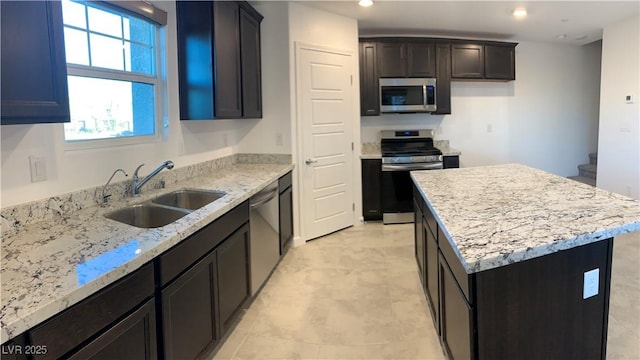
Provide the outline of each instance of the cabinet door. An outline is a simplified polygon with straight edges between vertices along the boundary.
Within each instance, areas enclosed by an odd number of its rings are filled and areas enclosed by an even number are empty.
[[[379,77],[407,77],[406,44],[398,43],[378,43],[378,63]]]
[[[440,292],[441,339],[441,341],[449,359],[460,360],[474,359],[473,322],[472,309],[466,300],[444,258],[440,253],[439,258]]]
[[[444,169],[453,168],[459,168],[459,156],[455,155],[457,156],[443,156],[443,167]]]
[[[379,97],[379,80],[377,68],[377,44],[372,42],[364,42],[360,44],[360,83],[361,105],[361,115],[364,116],[379,115],[380,108]]]
[[[381,159],[362,159],[362,187],[363,209],[363,216],[365,221],[376,220],[382,220],[381,191],[382,172],[381,171],[382,163]]]
[[[438,244],[435,234],[429,229],[425,219],[424,227],[425,249],[426,292],[432,317],[437,333],[440,334],[439,291],[439,285],[438,281],[439,277],[438,272],[439,267],[438,262]]]
[[[217,255],[217,274],[218,304],[221,334],[224,334],[229,328],[238,312],[250,295],[249,268],[249,225],[247,224],[241,228],[227,239],[216,251]]]
[[[61,2],[56,1],[0,1],[1,48],[0,67],[1,90],[1,124],[20,124],[70,122],[70,117]]]
[[[156,325],[155,318],[155,300],[151,299],[137,310],[118,323],[70,357],[71,360],[89,359],[96,360],[127,359],[133,359],[150,360],[157,359]]]
[[[241,47],[242,75],[242,116],[246,118],[262,118],[261,67],[260,30],[260,21],[246,10],[240,7],[240,25]]]
[[[423,289],[425,289],[426,283],[424,267],[425,261],[425,249],[424,245],[425,241],[424,237],[425,231],[424,232],[425,226],[423,222],[423,216],[419,206],[414,198],[414,231],[415,255],[418,267],[419,275]]]
[[[435,49],[436,55],[436,111],[432,114],[451,114],[451,48],[449,43],[441,44],[437,44]]]
[[[480,79],[484,78],[484,58],[483,45],[473,44],[451,44],[452,68],[452,78],[473,79]]]
[[[435,77],[435,72],[436,68],[435,63],[435,48],[434,43],[407,43],[408,63],[408,77]]]
[[[179,95],[180,120],[210,120],[214,118],[214,103],[213,50],[213,24],[211,15],[213,11],[212,3],[208,1],[177,1],[176,6]]]
[[[219,333],[216,327],[215,297],[216,287],[215,273],[216,263],[216,254],[215,250],[178,278],[170,285],[162,290],[162,322],[165,359],[194,359],[200,354],[212,348],[219,339]]]
[[[485,53],[484,62],[485,60],[485,78],[489,79],[506,80],[515,80],[515,48],[512,46],[507,46],[485,45],[484,49]]]
[[[292,200],[292,188],[290,186],[279,195],[279,207],[280,251],[280,255],[282,256],[293,237],[293,223]]]
[[[241,70],[240,54],[239,13],[239,7],[236,2],[226,1],[216,1],[213,3],[214,49],[215,88],[214,95],[215,100],[214,109],[214,114],[216,118],[238,118],[242,116]]]

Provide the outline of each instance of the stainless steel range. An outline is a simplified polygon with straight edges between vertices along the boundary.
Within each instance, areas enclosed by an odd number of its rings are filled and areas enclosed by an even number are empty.
[[[414,221],[413,204],[413,187],[409,171],[414,170],[443,169],[442,152],[433,146],[433,130],[382,130],[381,135],[382,167],[382,198],[383,224],[410,223]]]

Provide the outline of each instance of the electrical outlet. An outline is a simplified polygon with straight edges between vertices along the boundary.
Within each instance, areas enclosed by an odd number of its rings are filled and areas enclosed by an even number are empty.
[[[31,181],[34,182],[39,182],[47,180],[47,173],[46,158],[41,156],[29,156],[30,165]]]
[[[276,133],[275,145],[278,146],[283,146],[283,134],[281,133]]]
[[[487,125],[487,132],[490,133],[493,131],[493,127],[491,123],[490,123],[488,124]]]
[[[625,103],[630,104],[636,103],[635,102],[635,96],[633,95],[626,95],[625,98]]]
[[[584,272],[584,276],[583,299],[585,299],[598,295],[599,289],[598,290],[599,284],[599,268]]]

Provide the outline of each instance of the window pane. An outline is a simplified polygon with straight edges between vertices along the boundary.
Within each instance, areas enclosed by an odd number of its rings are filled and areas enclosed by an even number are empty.
[[[122,29],[121,16],[110,13],[105,11],[90,7],[88,7],[89,25],[89,30],[117,37],[122,37]]]
[[[86,29],[86,19],[85,8],[83,4],[79,4],[68,0],[63,0],[62,3],[63,16],[63,20],[64,24]]]
[[[119,70],[124,70],[123,55],[123,45],[122,40],[114,39],[94,34],[90,34],[91,64],[93,66]]]
[[[124,39],[130,40],[130,23],[128,18],[123,18],[123,23]]]
[[[71,122],[64,125],[65,131],[65,140],[70,141],[100,139],[132,136],[151,135],[155,133],[154,86],[150,84],[134,83],[123,81],[75,76],[68,76],[68,80],[71,116]]]
[[[127,70],[153,75],[154,73],[154,64],[153,49],[147,46],[132,43],[130,46],[130,66]]]
[[[66,58],[66,62],[69,63],[85,65],[89,65],[89,56],[87,40],[87,32],[68,28],[64,28]]]
[[[155,38],[154,36],[155,32],[155,26],[147,21],[133,17],[129,18],[130,38],[132,41],[137,42],[151,46],[153,46]]]

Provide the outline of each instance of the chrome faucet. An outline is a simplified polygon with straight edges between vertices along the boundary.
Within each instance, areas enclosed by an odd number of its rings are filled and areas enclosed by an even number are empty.
[[[106,205],[108,202],[108,200],[111,195],[109,194],[105,194],[106,189],[109,184],[113,178],[116,174],[116,173],[121,172],[126,176],[128,176],[128,175],[123,169],[119,168],[120,169],[116,169],[103,187],[101,197],[102,205]]]
[[[138,173],[141,167],[145,165],[144,163],[140,165],[135,169],[133,177],[133,183],[132,188],[133,196],[135,197],[139,196],[141,187],[145,185],[152,178],[165,168],[170,170],[174,167],[174,163],[169,160],[162,163],[155,169],[149,174],[141,180],[139,180]]]

